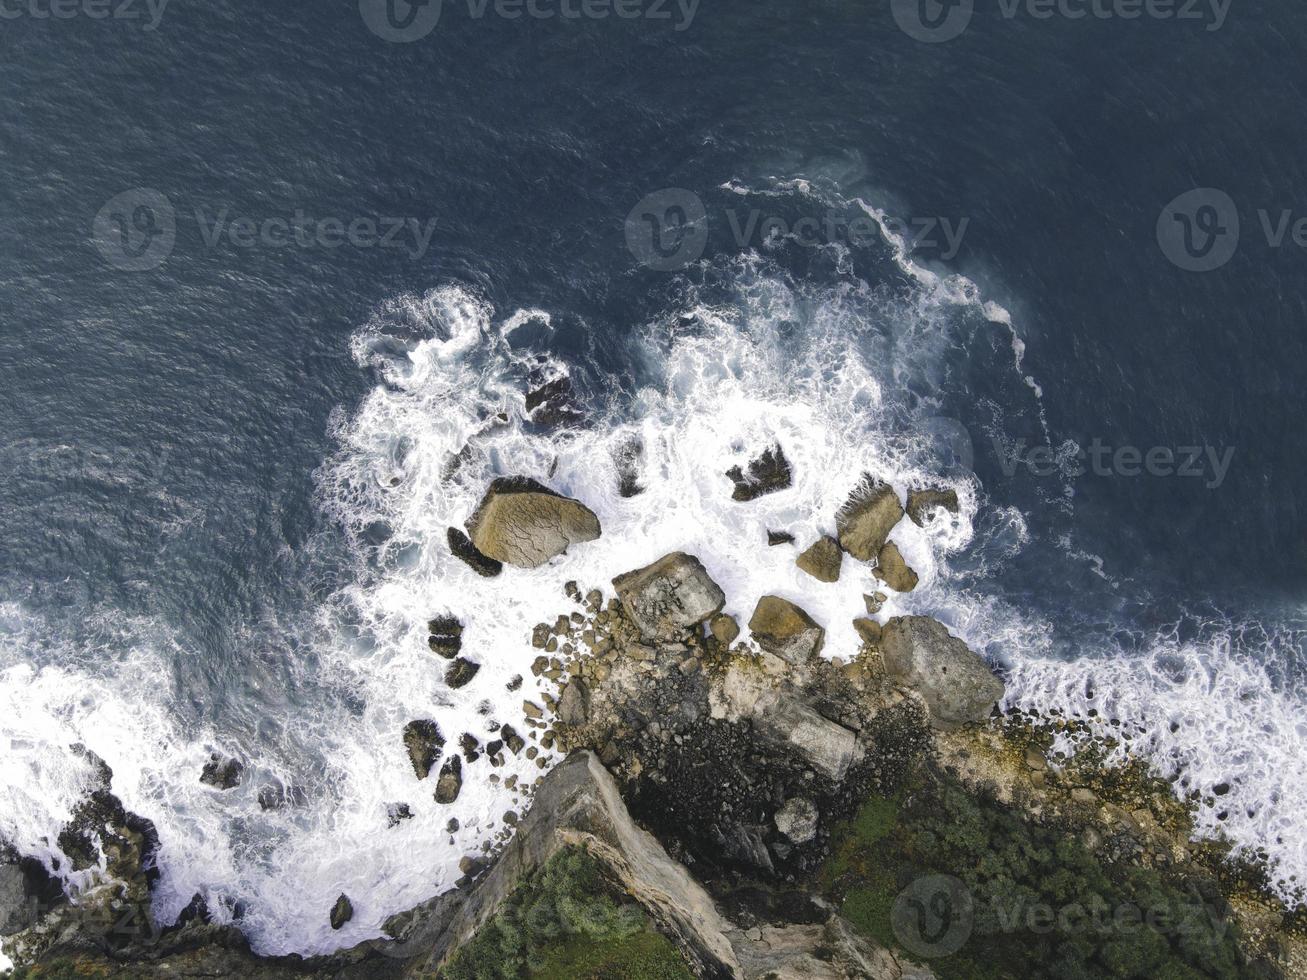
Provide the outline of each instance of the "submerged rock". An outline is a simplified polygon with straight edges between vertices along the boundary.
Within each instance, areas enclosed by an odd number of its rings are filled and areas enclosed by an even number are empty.
[[[436,723],[430,720],[413,720],[404,727],[403,740],[416,776],[419,780],[425,779],[441,756],[445,742]]]
[[[351,902],[346,895],[341,893],[330,913],[330,925],[333,930],[339,930],[353,918],[354,910]]]
[[[767,448],[758,458],[748,462],[747,471],[736,465],[725,473],[735,484],[732,497],[735,501],[746,502],[767,494],[788,488],[792,483],[792,471],[781,447]]]
[[[952,636],[944,625],[929,617],[914,616],[891,618],[882,631],[881,648],[886,669],[890,676],[920,693],[928,708],[932,723],[940,728],[948,729],[986,721],[995,705],[1003,697],[1004,685],[992,672],[984,660],[959,639]]]
[[[645,489],[638,479],[643,458],[643,446],[639,438],[631,438],[615,450],[613,456],[618,476],[618,490],[621,497],[629,499],[643,493]]]
[[[201,782],[221,790],[230,790],[239,784],[244,766],[239,760],[214,753],[204,766],[200,778]]]
[[[412,818],[413,816],[410,806],[406,803],[393,803],[387,805],[387,824],[388,828],[394,828],[404,821]]]
[[[525,410],[532,423],[550,428],[576,424],[584,419],[584,413],[576,406],[571,379],[564,375],[546,381],[538,374],[535,386],[528,391],[525,398]]]
[[[772,547],[787,544],[792,544],[796,541],[794,535],[788,532],[767,530],[768,541],[768,545]]]
[[[461,757],[453,754],[443,765],[438,778],[435,793],[435,799],[437,803],[446,805],[454,803],[457,799],[461,790],[462,782],[462,764]]]
[[[495,479],[467,524],[471,542],[480,553],[497,561],[525,568],[534,568],[566,552],[568,546],[597,539],[602,534],[597,515],[579,501],[562,496],[534,480],[522,476]]]
[[[450,526],[447,530],[447,542],[452,554],[470,567],[480,576],[489,578],[499,575],[503,569],[503,563],[481,553],[463,531]]]
[[[796,559],[796,563],[799,568],[820,581],[830,583],[837,582],[840,576],[843,555],[838,541],[827,534],[819,539]]]
[[[874,576],[892,589],[900,593],[912,591],[920,581],[914,570],[908,566],[896,544],[890,540],[880,549],[877,566],[873,571]]]
[[[837,537],[842,548],[856,559],[869,562],[877,558],[890,532],[902,517],[904,512],[894,489],[884,482],[865,476],[836,515]]]
[[[645,567],[620,575],[612,580],[623,607],[646,639],[668,641],[679,639],[690,629],[706,621],[721,611],[725,602],[725,595],[696,557],[680,552],[674,552]]]
[[[909,490],[907,497],[906,514],[916,525],[922,526],[934,511],[941,508],[955,514],[959,512],[959,504],[956,492],[951,489],[942,490],[931,488]]]
[[[749,627],[758,646],[792,664],[802,664],[812,659],[819,653],[824,641],[824,630],[801,608],[788,600],[775,596],[764,596],[759,601],[749,621]]]

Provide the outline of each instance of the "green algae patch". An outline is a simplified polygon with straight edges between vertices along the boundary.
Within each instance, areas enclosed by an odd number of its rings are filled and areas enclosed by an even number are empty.
[[[1239,948],[1238,933],[1216,882],[1206,877],[1163,873],[1091,850],[1076,827],[1037,823],[1020,810],[961,787],[947,775],[931,771],[895,797],[872,797],[833,834],[831,855],[818,877],[820,886],[854,928],[876,942],[926,964],[943,980],[1046,976],[1065,978],[1239,978],[1271,975],[1248,963]]]
[[[693,977],[673,944],[655,930],[643,909],[620,893],[606,878],[603,864],[582,849],[567,848],[560,851],[520,885],[470,942],[458,951],[439,975],[447,980],[512,980],[529,977],[574,980],[603,980],[625,978],[640,980],[680,980]]]
[[[672,942],[656,931],[646,930],[627,937],[597,941],[585,936],[573,938],[548,950],[539,966],[531,975],[538,980],[693,980],[694,976]]]

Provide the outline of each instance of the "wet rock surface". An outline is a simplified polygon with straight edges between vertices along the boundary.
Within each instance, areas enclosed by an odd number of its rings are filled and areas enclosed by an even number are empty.
[[[819,654],[824,642],[825,632],[803,609],[788,600],[775,596],[764,596],[759,601],[749,621],[749,628],[755,641],[764,650],[792,664],[803,664]]]
[[[836,515],[837,537],[840,545],[847,553],[861,561],[868,562],[876,560],[890,532],[905,513],[894,489],[882,481],[869,477],[865,477]]]
[[[645,638],[652,640],[677,640],[689,630],[708,620],[721,611],[725,601],[725,595],[696,557],[675,551],[644,567],[618,576],[613,583],[626,613],[636,624]]]
[[[822,536],[795,560],[798,567],[819,581],[830,583],[837,582],[840,576],[843,554],[838,541],[831,536]]]
[[[763,451],[760,456],[750,461],[745,469],[738,466],[730,468],[725,474],[734,484],[732,499],[739,502],[748,502],[762,496],[788,488],[792,485],[792,472],[790,464],[780,446],[776,445]]]

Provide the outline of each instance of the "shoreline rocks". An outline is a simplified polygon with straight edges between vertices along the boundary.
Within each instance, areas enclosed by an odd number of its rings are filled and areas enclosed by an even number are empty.
[[[792,484],[792,470],[781,446],[777,444],[764,450],[760,456],[750,461],[745,469],[738,466],[731,467],[725,474],[734,484],[732,499],[738,502],[748,502],[765,495],[789,488]]]
[[[961,640],[951,635],[943,624],[927,616],[895,617],[883,626],[880,646],[886,670],[891,676],[919,693],[928,707],[933,725],[946,730],[967,724],[985,722],[1004,695],[1004,686],[980,656],[975,653]]]
[[[918,575],[904,560],[898,547],[893,541],[888,541],[880,550],[876,567],[872,570],[876,578],[895,591],[901,593],[911,592],[916,587],[919,581]]]
[[[796,564],[799,568],[820,582],[831,583],[838,581],[840,577],[843,554],[838,541],[829,535],[824,535],[797,557]]]
[[[840,545],[847,553],[864,562],[876,560],[891,531],[905,513],[894,489],[882,481],[869,477],[865,477],[836,515],[837,538]]]
[[[756,643],[764,650],[792,664],[803,664],[819,655],[826,633],[803,609],[788,600],[775,596],[764,596],[759,601],[749,621],[749,628]]]

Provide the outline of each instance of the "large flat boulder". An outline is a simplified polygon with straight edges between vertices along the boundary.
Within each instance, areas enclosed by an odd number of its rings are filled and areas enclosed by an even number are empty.
[[[880,646],[886,671],[898,682],[917,691],[925,700],[932,722],[936,727],[948,730],[967,724],[985,722],[1004,693],[1004,684],[993,673],[985,661],[961,640],[951,635],[943,624],[928,616],[894,617],[883,627]]]
[[[799,665],[807,662],[819,654],[824,641],[824,630],[801,608],[788,600],[775,596],[764,596],[759,601],[749,622],[749,627],[758,646],[792,664]]]
[[[681,638],[686,632],[721,612],[725,602],[725,594],[708,574],[698,558],[681,552],[673,552],[642,568],[617,576],[612,582],[627,614],[648,640],[669,641]]]
[[[847,553],[860,560],[869,562],[877,558],[891,531],[905,513],[894,489],[883,481],[865,477],[836,515],[836,525],[839,544]]]
[[[907,564],[898,547],[893,541],[889,541],[880,549],[877,566],[873,573],[875,577],[895,591],[900,593],[912,591],[918,584],[919,578],[916,572]]]
[[[525,568],[534,568],[565,552],[571,545],[597,539],[602,534],[598,517],[581,502],[561,495],[534,480],[524,477],[508,477],[494,480],[467,525],[471,543],[477,552],[492,560]]]

